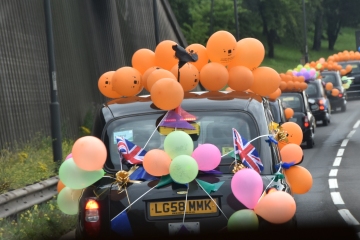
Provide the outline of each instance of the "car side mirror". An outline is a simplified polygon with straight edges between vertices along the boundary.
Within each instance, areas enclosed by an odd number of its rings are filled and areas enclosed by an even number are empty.
[[[310,98],[309,100],[308,98],[308,103],[311,104],[315,104],[315,100]]]

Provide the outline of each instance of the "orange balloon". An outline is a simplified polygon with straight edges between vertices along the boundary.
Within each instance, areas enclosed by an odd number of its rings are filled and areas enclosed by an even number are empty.
[[[66,187],[63,182],[59,179],[57,186],[57,191],[59,194],[61,190],[65,187]]]
[[[303,76],[298,76],[297,78],[300,83],[305,82],[305,77]]]
[[[265,49],[263,44],[258,39],[252,38],[243,38],[237,42],[237,52],[235,57],[233,61],[229,64],[229,68],[230,68],[237,65],[242,66],[244,66],[252,70],[260,66],[265,56]]]
[[[294,143],[300,146],[302,142],[303,138],[303,134],[302,130],[298,124],[293,122],[287,122],[281,125],[282,129],[287,132],[288,136],[287,135],[288,143]]]
[[[295,81],[294,84],[294,90],[296,91],[300,91],[301,89],[301,83],[297,81]]]
[[[73,145],[71,153],[72,153],[72,157],[76,165],[81,169],[87,171],[94,171],[102,169],[107,157],[107,151],[105,145],[99,138],[92,136],[85,136],[76,140]]]
[[[224,90],[227,91],[234,91],[232,88],[228,87]]]
[[[164,69],[157,69],[153,71],[152,71],[149,75],[147,79],[147,84],[146,82],[147,88],[147,89],[150,93],[152,87],[154,83],[160,79],[165,78],[171,78],[177,81],[177,79],[171,71]]]
[[[346,68],[345,68],[347,73],[351,71],[352,69],[352,65],[347,65]]]
[[[285,90],[290,91],[292,91],[293,90],[295,86],[293,81],[287,81],[287,89]]]
[[[331,82],[327,82],[325,85],[325,89],[329,91],[331,91],[333,88],[333,84]]]
[[[155,53],[149,49],[143,48],[138,50],[133,54],[132,59],[132,67],[136,69],[142,74],[148,69],[151,67],[155,66]]]
[[[288,169],[285,169],[284,172],[285,177],[290,186],[291,192],[297,194],[302,194],[306,193],[311,189],[313,182],[312,176],[310,172],[305,168],[297,165],[298,166],[293,166]]]
[[[339,94],[339,90],[335,88],[331,90],[331,94],[332,96],[337,97]]]
[[[271,100],[275,100],[276,99],[280,96],[282,92],[281,91],[279,87],[277,90],[269,95],[269,99]]]
[[[293,143],[289,143],[280,150],[280,154],[282,159],[282,162],[298,164],[301,161],[303,157],[303,152],[302,148],[298,145]]]
[[[342,76],[346,75],[348,71],[345,69],[341,69],[340,72],[341,76]]]
[[[206,48],[202,45],[197,43],[193,43],[195,44],[192,44],[187,47],[186,46],[186,51],[196,53],[198,56],[198,60],[195,62],[190,63],[192,64],[200,71],[204,65],[206,65],[209,61],[209,57],[208,57]]]
[[[152,149],[146,153],[143,159],[143,166],[146,171],[150,174],[154,176],[161,176],[169,174],[169,169],[171,161],[171,159],[169,155],[163,150],[157,149]]]
[[[272,93],[277,89],[279,88],[280,82],[281,80],[279,74],[273,69],[269,67],[257,67],[253,72],[254,77],[254,81],[250,89],[255,93],[262,96],[267,96]]]
[[[153,67],[148,68],[144,73],[142,76],[141,82],[144,88],[149,91],[147,87],[147,79],[150,74],[155,70],[157,69],[161,69],[161,68],[157,66],[153,66]]]
[[[278,141],[278,147],[281,152],[281,148],[282,150],[284,146],[285,147],[288,143],[287,143],[284,141]]]
[[[214,33],[210,36],[207,42],[206,46],[207,54],[210,60],[210,61],[219,63],[223,65],[228,65],[234,58],[236,54],[237,43],[235,38],[230,32],[221,30]]]
[[[170,110],[174,109],[180,105],[184,97],[184,92],[182,87],[179,82],[171,78],[164,78],[155,82],[151,89],[150,93],[151,99],[155,105],[159,108],[163,110]]]
[[[307,89],[308,86],[306,82],[301,82],[300,85],[301,90],[303,90]]]
[[[196,67],[191,63],[187,63],[180,68],[180,81],[179,81],[185,92],[191,91],[192,90],[199,84],[200,80],[200,73]],[[172,74],[178,79],[178,64],[176,64],[171,70]]]
[[[121,97],[121,95],[112,89],[112,77],[115,72],[116,71],[108,71],[101,75],[98,81],[98,87],[100,91],[105,97],[112,98],[117,98]]]
[[[141,83],[141,75],[139,71],[134,68],[125,66],[127,67],[122,67],[115,71],[112,78],[112,82],[113,90],[115,91],[122,96],[135,96],[136,94],[140,93],[143,88],[142,84]]]
[[[279,224],[287,222],[292,219],[295,214],[296,210],[296,204],[294,198],[289,194],[283,191],[275,191],[270,194],[266,194],[257,204],[254,209],[254,212],[270,223]]]
[[[233,90],[238,91],[244,91],[252,86],[254,79],[253,74],[248,68],[241,66],[237,66],[232,68],[229,70],[229,75],[228,84]]]
[[[279,85],[279,87],[281,91],[285,91],[287,88],[287,83],[285,81],[281,81]]]
[[[178,59],[175,56],[175,51],[171,48],[175,45],[177,45],[177,43],[171,40],[164,40],[157,45],[155,49],[155,65],[165,69],[167,70],[171,70],[171,69],[174,65],[178,63]]]
[[[229,74],[227,70],[224,66],[219,63],[214,62],[210,62],[203,67],[200,72],[200,81],[204,88],[210,91],[218,91],[224,88],[228,82],[229,76]]]
[[[294,114],[294,110],[291,108],[287,108],[284,110],[285,116],[287,120],[293,117]]]

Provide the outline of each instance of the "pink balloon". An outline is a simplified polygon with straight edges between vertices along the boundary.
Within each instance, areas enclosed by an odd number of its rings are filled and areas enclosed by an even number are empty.
[[[206,143],[200,145],[193,151],[192,156],[196,161],[198,165],[199,170],[205,171],[209,171],[214,169],[220,164],[221,160],[221,153],[219,149],[214,145],[212,144]]]
[[[64,161],[68,159],[72,158],[72,153],[71,153],[68,155],[67,156]]]
[[[255,170],[251,169],[243,169],[237,172],[236,172],[231,181],[231,188],[234,195],[237,199],[249,209],[254,209],[263,191],[263,182],[261,177]]]

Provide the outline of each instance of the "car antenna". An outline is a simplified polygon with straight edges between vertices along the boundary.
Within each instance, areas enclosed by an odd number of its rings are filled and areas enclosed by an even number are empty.
[[[192,51],[188,52],[182,47],[178,45],[173,45],[172,48],[175,52],[175,57],[179,59],[178,68],[178,82],[180,82],[180,68],[188,62],[196,62],[198,59],[198,55]]]

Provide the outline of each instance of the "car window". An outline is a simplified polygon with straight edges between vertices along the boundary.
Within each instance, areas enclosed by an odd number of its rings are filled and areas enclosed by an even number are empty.
[[[334,74],[325,74],[321,76],[323,77],[322,80],[326,83],[330,82],[332,83],[334,87],[339,87],[340,85],[339,81],[338,80],[336,75]]]
[[[281,115],[278,103],[276,102],[270,102],[270,109],[275,122],[278,122],[276,123],[282,122]]]
[[[317,98],[320,94],[321,96],[321,92],[319,90],[321,89],[317,88],[318,87],[314,84],[308,84],[308,86],[306,90],[305,91],[309,97],[310,98]]]
[[[302,97],[301,98],[300,94],[286,94],[281,96],[280,97],[281,101],[283,102],[283,106],[286,108],[291,108],[296,112],[304,112],[304,105]]]
[[[191,130],[188,134],[192,137],[194,144],[194,150],[199,144],[210,143],[216,145],[219,149],[222,155],[227,153],[233,149],[232,127],[236,129],[242,137],[249,141],[260,135],[258,126],[255,118],[251,116],[248,112],[232,111],[218,111],[204,112],[189,112],[197,117],[196,121],[190,123],[195,126],[198,126],[197,130]],[[157,124],[155,119],[162,119],[163,115],[155,114],[148,114],[139,116],[122,118],[111,122],[107,127],[103,136],[105,144],[108,145],[108,150],[112,165],[111,168],[120,169],[120,157],[117,148],[116,137],[121,136],[132,142],[136,145],[143,148],[147,151],[154,149],[164,149],[164,142],[166,135],[159,133],[164,130],[160,127],[156,129]],[[252,142],[258,152],[264,164],[272,164],[271,153],[267,148],[265,152],[261,152],[261,140],[260,138]],[[222,164],[231,164],[234,158],[229,155],[222,157]]]

